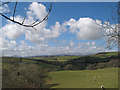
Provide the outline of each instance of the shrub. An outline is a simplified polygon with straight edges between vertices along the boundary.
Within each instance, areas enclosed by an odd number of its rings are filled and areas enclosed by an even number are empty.
[[[68,64],[64,66],[64,69],[67,70],[72,70],[73,69],[73,65],[69,64]]]
[[[34,64],[22,64],[24,65],[20,65],[17,69],[14,69],[14,68],[10,70],[11,69],[3,69],[3,75],[7,75],[5,76],[3,76],[3,88],[44,88],[46,84],[46,78],[48,78],[48,76],[45,70],[44,70],[38,66]]]
[[[119,66],[118,61],[119,60],[112,60],[108,62],[107,65],[109,67],[118,67]]]
[[[91,64],[87,65],[86,69],[89,70],[93,70],[97,69],[96,66],[96,64]]]
[[[101,69],[107,67],[107,63],[98,63],[97,65],[97,69]]]

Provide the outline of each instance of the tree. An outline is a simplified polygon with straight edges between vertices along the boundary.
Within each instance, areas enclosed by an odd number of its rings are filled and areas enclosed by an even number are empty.
[[[95,23],[100,26],[107,31],[106,32],[104,35],[107,39],[107,48],[110,49],[116,46],[118,46],[119,49],[120,41],[119,42],[120,38],[120,29],[119,31],[120,27],[120,2],[117,3],[117,8],[115,8],[113,13],[115,14],[113,16],[112,14],[112,19],[113,23],[115,23],[112,27],[110,24],[108,19],[108,21],[101,24],[98,24],[96,21]]]
[[[73,70],[74,69],[72,64],[68,64],[66,65],[65,65],[64,69],[67,70]]]
[[[16,11],[17,5],[17,0],[14,7],[13,18],[13,19],[10,18],[5,15],[3,15],[5,14],[0,12],[0,15],[8,20],[12,22],[20,25],[26,27],[30,27],[36,30],[35,26],[39,25],[41,23],[46,20],[47,20],[52,8],[52,2],[49,9],[48,7],[49,10],[47,14],[41,21],[39,19],[35,19],[37,20],[33,22],[32,23],[27,25],[28,24],[24,24],[25,18],[26,18],[25,16],[22,22],[16,21],[15,18],[14,20]],[[0,3],[0,7],[4,6],[5,4],[9,4],[11,2],[6,2],[1,4]],[[9,13],[10,13],[10,12],[9,11]]]
[[[3,77],[2,82],[3,80],[2,84],[2,87],[5,88],[45,88],[46,86],[46,80],[51,78],[47,75],[47,74],[46,70],[45,70],[34,64],[25,64],[21,65],[17,67],[13,66],[15,65],[11,66],[11,68],[3,68],[3,72],[2,75],[3,75],[2,79]]]

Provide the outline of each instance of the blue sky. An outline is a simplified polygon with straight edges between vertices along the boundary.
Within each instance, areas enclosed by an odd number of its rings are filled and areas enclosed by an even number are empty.
[[[38,31],[34,31],[33,29],[21,27],[19,26],[15,26],[16,28],[14,28],[14,25],[13,23],[6,21],[6,19],[2,18],[3,22],[2,21],[3,26],[2,29],[6,32],[1,32],[5,34],[3,34],[3,41],[12,42],[12,46],[11,44],[4,48],[9,48],[9,50],[7,49],[3,49],[3,55],[7,55],[5,53],[9,51],[8,55],[12,56],[13,55],[18,55],[18,53],[22,56],[21,52],[28,53],[22,49],[15,51],[15,53],[9,54],[18,48],[22,47],[27,48],[28,52],[29,51],[33,53],[27,55],[29,56],[34,55],[42,55],[42,52],[44,52],[43,56],[44,54],[49,55],[54,54],[52,55],[59,54],[77,54],[75,55],[82,54],[86,54],[95,53],[108,50],[104,47],[106,45],[104,44],[105,38],[103,38],[97,33],[104,33],[100,27],[95,25],[93,22],[96,20],[98,20],[102,22],[109,20],[110,24],[115,24],[112,20],[113,11],[117,4],[116,2],[70,2],[53,2],[52,5],[52,11],[47,21],[45,21],[42,25],[37,27]],[[33,14],[35,10],[34,8],[38,9],[36,13],[36,15],[39,18],[43,17],[39,15],[39,12],[43,13],[41,9],[41,11],[39,11],[39,4],[41,5],[40,7],[44,9],[46,6],[46,10],[43,10],[45,14],[48,7],[49,9],[50,3],[43,3],[22,2],[18,2],[18,4],[15,18],[18,20],[22,18],[26,15],[27,16],[29,17],[33,15],[29,15],[25,12],[31,11]],[[13,11],[14,6],[15,2],[11,2],[13,3],[8,4],[8,8],[6,5],[5,9]],[[38,47],[40,48],[47,48],[42,51],[41,49],[40,49],[37,54],[34,52]],[[12,16],[12,12],[11,14],[5,14],[9,17]],[[38,29],[45,29],[44,31],[42,35],[40,35],[43,31]],[[100,30],[98,31],[92,30],[96,28]],[[65,51],[64,51],[66,47],[70,49]],[[48,29],[49,33],[48,34],[45,30]],[[35,14],[34,13],[33,18],[34,20],[35,16]],[[30,4],[31,6],[32,9],[30,9]],[[84,32],[84,27],[86,31]],[[37,35],[39,37],[36,39]],[[79,50],[77,52],[77,49],[81,49]],[[15,29],[18,28],[19,28],[19,30]],[[29,22],[30,24],[30,20],[28,20]],[[10,32],[10,28],[12,29]],[[9,29],[9,33],[7,32]],[[32,47],[28,49],[28,47]],[[59,50],[61,47],[61,51]],[[114,48],[112,49],[116,49],[118,48]],[[93,48],[94,46],[94,49],[90,49]],[[19,16],[19,17],[16,16],[20,15]],[[86,33],[86,32],[88,32],[90,33]],[[84,23],[85,20],[85,25]],[[57,29],[56,31],[54,30]],[[12,32],[17,32],[15,33]],[[89,35],[94,35],[92,36]],[[98,35],[99,37],[96,36]]]
[[[99,19],[103,21],[108,20],[109,20],[112,22],[110,23],[114,23],[111,21],[111,15],[113,12],[113,11],[117,4],[117,2],[53,2],[52,5],[52,13],[47,21],[48,21],[49,25],[48,23],[48,26],[54,25],[55,22],[58,21],[61,23],[65,21],[70,19],[71,18],[79,19],[81,17],[89,17],[95,19]],[[30,2],[19,2],[18,5],[17,9],[16,14],[19,14],[23,16],[26,14],[24,8],[28,8],[28,6],[32,3]],[[11,10],[13,10],[15,3],[13,2],[9,4],[10,11]],[[48,9],[51,2],[45,3],[42,2],[42,4],[44,4]],[[9,17],[12,13],[10,15],[8,14]],[[4,23],[3,24],[4,26]]]

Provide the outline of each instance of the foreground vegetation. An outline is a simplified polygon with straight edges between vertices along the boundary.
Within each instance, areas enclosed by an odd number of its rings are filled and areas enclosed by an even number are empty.
[[[8,67],[10,68],[9,69],[7,68],[3,68],[2,77],[2,82],[3,80],[2,87],[5,88],[42,88],[46,87],[46,79],[49,79],[49,76],[48,76],[46,71],[34,64],[27,64],[23,65],[20,65],[16,67],[12,65]]]
[[[103,85],[107,88],[117,88],[118,86],[117,77],[118,73],[117,69],[120,65],[118,63],[118,53],[116,52],[110,52],[108,53],[100,53],[92,55],[82,56],[56,56],[36,57],[23,58],[13,57],[3,57],[2,63],[3,77],[3,88],[52,88],[85,88],[87,85],[87,88],[98,88],[102,85]],[[93,81],[93,78],[96,77],[96,81]]]

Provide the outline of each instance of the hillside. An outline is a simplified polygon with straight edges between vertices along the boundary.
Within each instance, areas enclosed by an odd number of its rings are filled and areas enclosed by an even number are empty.
[[[91,69],[95,70],[93,69],[98,69],[108,67],[116,67],[120,66],[118,64],[118,52],[104,52],[102,53],[98,53],[93,55],[79,56],[52,56],[40,57],[24,58],[3,57],[3,66],[10,63],[17,64],[22,64],[31,63],[36,64],[44,68],[52,70],[64,70],[62,69],[69,70],[78,70]]]
[[[107,87],[112,88],[117,88],[118,86],[117,78],[118,72],[117,66],[118,67],[119,67],[118,62],[118,53],[116,52],[110,52],[106,53],[100,53],[92,55],[82,56],[55,56],[39,57],[29,58],[7,57],[3,57],[2,59],[3,81],[3,87],[11,87],[11,85],[13,81],[17,85],[13,87],[20,87],[19,85],[23,85],[24,87],[24,84],[19,84],[21,83],[24,82],[24,79],[29,81],[30,80],[29,75],[28,75],[27,79],[25,76],[27,75],[23,75],[21,80],[21,75],[19,75],[22,71],[17,72],[19,71],[17,70],[23,70],[26,72],[21,74],[30,74],[34,71],[35,75],[35,77],[33,73],[32,80],[34,80],[34,77],[39,83],[38,77],[40,76],[36,73],[41,72],[46,72],[51,78],[51,80],[45,79],[46,82],[45,87],[51,88],[49,87],[55,88],[53,87],[60,88],[68,88],[66,87],[73,88],[81,88],[87,86],[87,88],[98,88],[102,85],[105,85],[106,89]],[[97,79],[94,83],[93,78],[94,76],[97,77]],[[38,68],[41,68],[42,71],[39,71]],[[19,81],[19,82],[17,81],[14,79],[18,79]],[[100,78],[98,78],[98,76],[102,77]],[[18,85],[17,83],[17,82],[19,83]],[[30,68],[27,67],[29,66]],[[11,79],[9,78],[12,77]],[[31,71],[32,69],[33,71]],[[23,78],[23,81],[22,80]],[[31,83],[32,85],[32,82]],[[29,87],[29,84],[28,85]]]
[[[106,68],[106,69],[90,70],[82,70],[84,71],[78,70],[76,71],[72,70],[62,71],[52,72],[48,74],[53,78],[51,82],[53,84],[57,84],[51,88],[100,88],[103,84],[105,88],[118,88],[118,68]],[[96,81],[94,81],[94,77],[96,77]]]

